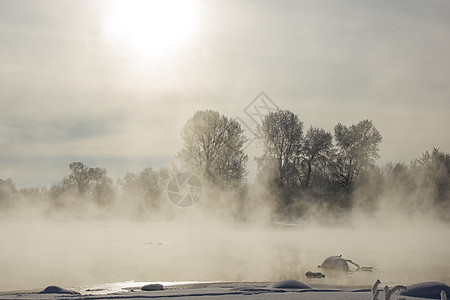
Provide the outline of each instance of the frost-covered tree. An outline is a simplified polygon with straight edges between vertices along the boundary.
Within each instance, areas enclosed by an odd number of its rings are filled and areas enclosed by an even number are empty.
[[[112,201],[114,195],[113,182],[111,178],[107,176],[107,172],[106,169],[95,167],[89,167],[81,162],[72,162],[69,166],[70,174],[64,177],[62,181],[53,187],[53,196],[58,197],[64,194],[70,193],[74,194],[75,193],[81,196],[91,196],[98,204],[105,204]]]
[[[326,177],[327,164],[332,155],[332,134],[320,128],[316,128],[311,126],[305,134],[301,148],[298,154],[296,165],[299,180],[303,188],[307,189],[311,187],[314,177],[317,176]]]
[[[84,194],[88,191],[92,176],[94,172],[89,167],[85,165],[81,162],[73,162],[69,164],[70,174],[63,179],[63,186],[67,189],[75,188],[80,194]]]
[[[417,181],[422,189],[428,189],[432,191],[431,197],[438,203],[446,203],[450,206],[450,154],[442,152],[437,148],[433,148],[431,154],[427,151],[423,154],[421,158],[414,160],[411,164],[411,170]]]
[[[303,123],[296,114],[287,110],[277,110],[276,112],[272,112],[264,117],[261,125],[256,128],[258,145],[262,145],[263,150],[263,154],[256,159],[260,170],[266,170],[270,169],[273,173],[273,178],[280,189],[285,191],[294,189],[299,183],[295,164],[297,160],[298,154],[301,150],[303,139]]]
[[[374,126],[371,120],[362,120],[355,125],[345,126],[340,123],[335,126],[334,131],[334,135],[336,143],[336,154],[333,163],[334,179],[343,187],[348,191],[351,189],[358,180],[359,176],[372,165],[378,157],[379,145],[382,140],[382,136]]]
[[[169,171],[164,168],[157,170],[149,167],[144,169],[138,174],[128,172],[123,178],[119,180],[119,184],[122,186],[124,198],[128,200],[129,197],[133,198],[137,198],[143,202],[154,206],[157,204],[159,199],[163,193],[169,179]]]
[[[184,167],[199,173],[207,180],[216,185],[223,187],[234,187],[239,186],[245,181],[246,171],[246,164],[248,157],[243,150],[243,146],[247,139],[244,135],[240,124],[235,120],[231,119],[212,110],[197,111],[192,118],[183,127],[181,135],[184,146],[178,155]]]

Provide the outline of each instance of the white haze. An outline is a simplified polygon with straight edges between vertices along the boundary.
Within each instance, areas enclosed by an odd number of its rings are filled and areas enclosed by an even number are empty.
[[[201,204],[187,209],[182,209],[169,205],[170,216],[157,221],[135,221],[111,217],[107,219],[95,217],[71,218],[67,215],[46,219],[40,212],[27,208],[3,217],[0,222],[0,235],[2,239],[0,250],[0,290],[42,289],[46,286],[55,284],[67,287],[91,287],[98,284],[133,280],[145,282],[186,281],[276,281],[290,278],[313,284],[338,285],[371,285],[377,278],[386,283],[405,284],[433,280],[450,283],[450,258],[448,254],[450,243],[450,229],[447,223],[441,223],[430,212],[418,211],[406,213],[391,208],[381,209],[371,216],[356,211],[340,219],[312,214],[289,224],[283,225],[270,223],[270,207],[264,207],[264,199],[260,199],[259,205],[254,207],[248,221],[235,221],[223,211],[203,210]],[[340,254],[363,266],[375,266],[375,272],[360,271],[343,277],[330,277],[320,280],[308,280],[303,274],[308,271],[321,271],[317,267],[326,257]],[[227,199],[231,205],[233,199]]]
[[[245,117],[243,110],[262,90],[281,108],[294,111],[304,123],[332,131],[337,122],[348,125],[370,118],[382,135],[381,160],[407,163],[433,147],[450,152],[448,130],[450,126],[449,88],[450,66],[450,6],[447,0],[427,1],[399,1],[394,4],[384,1],[263,1],[244,0],[197,1],[199,7],[195,41],[180,53],[167,59],[141,59],[131,53],[116,51],[104,37],[104,23],[110,10],[109,1],[93,0],[59,1],[35,0],[0,1],[0,179],[12,178],[18,187],[38,186],[55,183],[66,174],[68,165],[75,160],[106,168],[114,179],[127,172],[140,170],[139,164],[155,167],[168,166],[180,147],[180,129],[197,110],[214,109],[232,118]]]

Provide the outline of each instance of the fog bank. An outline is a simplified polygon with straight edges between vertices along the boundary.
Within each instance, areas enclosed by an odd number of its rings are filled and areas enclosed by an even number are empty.
[[[0,290],[39,289],[52,284],[69,287],[92,286],[96,284],[131,280],[140,281],[185,281],[189,280],[210,281],[275,281],[291,278],[312,284],[371,285],[378,278],[385,283],[405,284],[433,280],[450,283],[450,260],[448,253],[450,242],[450,227],[432,219],[403,216],[373,217],[369,219],[357,216],[338,226],[317,225],[312,222],[281,223],[257,222],[252,224],[223,221],[212,215],[206,215],[195,209],[182,211],[174,220],[157,222],[146,222],[115,220],[72,221],[24,220],[2,219],[0,226],[2,245],[0,252]],[[308,271],[321,271],[317,267],[326,257],[340,254],[363,266],[375,266],[373,273],[360,271],[343,276],[320,279],[308,279],[303,275]]]

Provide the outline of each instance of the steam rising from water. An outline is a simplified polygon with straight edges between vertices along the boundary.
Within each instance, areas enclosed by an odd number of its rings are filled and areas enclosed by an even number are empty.
[[[370,285],[379,277],[384,283],[409,284],[416,282],[434,280],[450,283],[450,259],[448,252],[450,241],[450,228],[430,218],[398,215],[384,218],[380,216],[369,219],[356,215],[340,226],[325,226],[312,222],[298,222],[294,225],[275,226],[264,221],[247,224],[222,221],[193,209],[182,211],[175,220],[160,222],[108,221],[80,221],[60,222],[40,220],[0,220],[0,232],[2,239],[0,250],[0,290],[39,289],[51,284],[66,286],[93,286],[97,284],[131,280],[142,281],[274,281],[291,278],[312,284]],[[319,271],[317,267],[326,257],[340,254],[364,266],[375,266],[376,270],[372,272],[359,271],[343,277],[309,280],[303,275],[307,271]]]

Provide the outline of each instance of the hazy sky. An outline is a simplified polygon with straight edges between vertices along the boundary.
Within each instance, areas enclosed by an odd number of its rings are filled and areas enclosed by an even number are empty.
[[[313,125],[331,131],[338,122],[348,125],[370,118],[383,137],[380,162],[408,162],[434,146],[450,153],[450,4],[448,0],[346,1],[253,1],[247,0],[191,1],[112,1],[82,0],[54,1],[0,0],[0,178],[12,178],[18,187],[57,183],[67,173],[69,162],[81,161],[91,166],[105,167],[114,180],[129,171],[137,172],[146,167],[169,166],[181,147],[180,129],[196,110],[214,109],[232,118],[240,117],[250,127],[254,126],[242,110],[263,90],[281,108],[296,112],[307,127]],[[247,148],[251,163],[259,150],[251,146]]]

